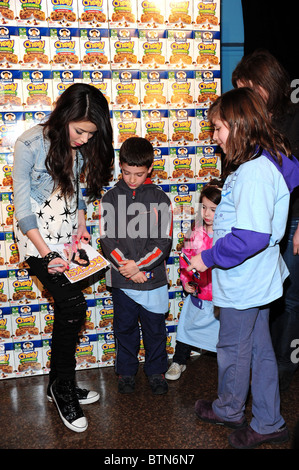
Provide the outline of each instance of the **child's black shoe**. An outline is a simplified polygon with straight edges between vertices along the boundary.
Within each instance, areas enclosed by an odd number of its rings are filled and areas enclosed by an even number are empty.
[[[166,380],[164,374],[154,374],[149,376],[148,377],[149,383],[152,391],[154,395],[159,395],[164,394],[168,392],[168,385]]]
[[[133,376],[124,376],[120,375],[118,378],[118,392],[124,394],[133,393],[135,389],[135,377]]]

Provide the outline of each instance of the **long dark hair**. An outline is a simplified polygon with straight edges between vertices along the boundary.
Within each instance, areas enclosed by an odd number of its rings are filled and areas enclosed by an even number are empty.
[[[201,191],[200,196],[199,202],[201,203],[204,196],[208,199],[213,203],[217,205],[220,203],[221,197],[221,191],[224,182],[221,180],[216,179],[212,179],[206,184],[205,185]]]
[[[242,86],[246,86],[256,90],[260,87],[267,92],[266,106],[270,114],[277,118],[286,112],[292,105],[290,96],[292,91],[290,83],[290,78],[287,72],[274,56],[268,50],[262,49],[257,50],[243,57],[236,67],[232,74],[232,84],[236,89],[238,86],[238,82],[242,82]]]
[[[225,123],[230,131],[226,143],[226,153],[223,163],[224,168],[221,176],[225,177],[244,163],[255,158],[264,150],[268,151],[274,160],[276,160],[281,166],[282,158],[280,153],[284,153],[287,157],[291,156],[290,146],[287,140],[272,126],[271,121],[264,102],[260,96],[250,88],[244,87],[228,91],[219,97],[210,107],[208,113],[209,120],[213,123],[218,119]]]
[[[80,147],[84,162],[82,171],[85,176],[87,197],[89,201],[99,198],[103,185],[107,184],[111,176],[111,169],[114,159],[114,152],[112,144],[112,131],[108,103],[103,94],[94,86],[82,83],[78,83],[70,86],[64,91],[57,101],[56,105],[44,127],[44,136],[50,140],[50,148],[45,162],[46,167],[53,179],[55,186],[59,187],[63,195],[70,196],[74,193],[73,180],[73,161],[69,135],[69,122],[90,121],[97,127],[97,132],[88,142]]]

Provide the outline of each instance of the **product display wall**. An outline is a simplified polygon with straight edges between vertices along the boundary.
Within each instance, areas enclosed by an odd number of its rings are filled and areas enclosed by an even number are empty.
[[[167,1],[115,0],[9,0],[0,3],[0,224],[0,379],[49,373],[53,316],[51,298],[26,267],[18,265],[18,252],[13,233],[13,190],[12,186],[13,150],[15,141],[22,132],[47,118],[60,94],[70,85],[77,82],[89,83],[101,90],[109,102],[114,137],[115,159],[114,173],[108,189],[120,178],[118,156],[121,145],[130,136],[146,137],[154,147],[155,158],[152,178],[171,198],[174,214],[174,236],[172,249],[167,264],[169,279],[169,311],[166,323],[168,333],[167,350],[170,357],[174,353],[176,328],[184,297],[179,276],[179,256],[184,237],[194,218],[201,188],[212,178],[220,176],[221,167],[220,153],[212,141],[212,128],[207,119],[208,106],[221,94],[220,57],[220,0]],[[103,277],[95,276],[84,289],[88,305],[85,328],[79,341],[76,356],[78,370],[113,365],[115,354],[113,331],[113,305]],[[91,244],[100,251],[98,200],[87,207],[87,225],[92,237]],[[143,346],[141,338],[140,361],[143,357]]]

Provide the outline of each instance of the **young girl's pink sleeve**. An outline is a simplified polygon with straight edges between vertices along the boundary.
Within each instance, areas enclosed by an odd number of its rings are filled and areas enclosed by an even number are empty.
[[[194,282],[194,278],[192,272],[189,272],[185,269],[189,266],[188,265],[184,259],[180,257],[180,278],[183,288],[184,288],[186,283],[191,281]],[[182,249],[182,253],[183,251],[190,260],[190,255],[189,250]]]
[[[189,259],[194,256],[200,253],[204,249],[202,245],[203,245],[202,233],[201,233],[195,229],[192,233],[190,238],[183,248],[182,247],[182,252],[186,254]],[[198,282],[199,280],[193,276],[192,271],[189,272],[185,269],[189,266],[184,259],[180,257],[180,277],[183,288],[187,282]]]

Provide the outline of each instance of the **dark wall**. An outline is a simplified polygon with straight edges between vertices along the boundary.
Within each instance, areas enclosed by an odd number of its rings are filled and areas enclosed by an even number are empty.
[[[286,68],[290,75],[291,79],[299,78],[299,46],[298,17],[296,4],[298,5],[297,0],[281,2],[270,0],[242,0],[243,15],[244,23],[244,54],[247,54],[260,47],[268,49],[282,64]]]

